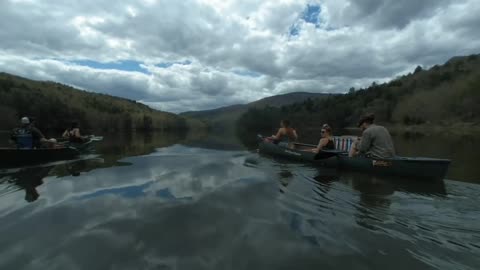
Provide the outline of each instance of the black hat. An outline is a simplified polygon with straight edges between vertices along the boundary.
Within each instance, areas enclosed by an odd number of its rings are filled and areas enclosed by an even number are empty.
[[[366,114],[361,117],[360,117],[359,121],[357,125],[359,127],[365,122],[370,123],[370,124],[374,122],[375,117],[373,113],[368,113]]]

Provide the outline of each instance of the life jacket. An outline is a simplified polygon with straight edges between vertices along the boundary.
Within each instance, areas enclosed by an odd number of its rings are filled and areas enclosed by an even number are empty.
[[[15,133],[17,148],[22,149],[32,149],[33,147],[33,136],[31,130],[28,128],[20,128],[15,130]]]

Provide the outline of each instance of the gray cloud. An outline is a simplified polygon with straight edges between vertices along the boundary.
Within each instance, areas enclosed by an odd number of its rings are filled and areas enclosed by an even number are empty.
[[[350,25],[356,25],[360,23],[366,23],[378,28],[396,28],[400,29],[405,27],[412,21],[430,18],[443,9],[448,8],[448,5],[459,1],[447,0],[425,0],[421,1],[413,0],[398,1],[392,0],[350,0],[343,10],[341,10],[342,16],[341,20]]]
[[[53,80],[90,90],[134,99],[158,108],[175,112],[249,102],[270,95],[302,90],[317,92],[343,92],[351,86],[359,87],[368,85],[373,81],[388,80],[413,69],[417,65],[429,66],[442,63],[454,56],[477,53],[480,46],[479,18],[480,8],[475,0],[405,1],[381,0],[347,1],[328,0],[324,1],[242,1],[192,0],[177,2],[124,0],[120,3],[107,0],[66,3],[62,1],[9,1],[0,2],[0,24],[8,27],[0,28],[0,70],[36,79]],[[146,73],[99,69],[70,63],[74,60],[87,60],[101,62],[132,60],[145,64]],[[319,25],[303,22],[301,15],[307,4],[318,4],[321,8]],[[160,68],[156,64],[168,62],[181,62],[187,60],[190,64],[175,64]],[[299,35],[289,36],[289,30],[293,24],[298,25]]]
[[[362,1],[353,1],[354,5],[360,8],[360,12],[357,18],[365,16],[370,17],[374,17],[373,21],[380,27],[393,27],[402,28],[409,24],[413,20],[430,16],[436,12],[438,8],[452,1],[446,0],[428,0],[418,1],[414,0],[406,1],[382,0],[364,0]]]

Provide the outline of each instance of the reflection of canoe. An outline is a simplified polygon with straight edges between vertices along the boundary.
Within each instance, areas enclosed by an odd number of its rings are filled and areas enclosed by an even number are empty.
[[[60,148],[51,148],[29,149],[4,148],[0,148],[0,167],[4,168],[9,167],[22,166],[56,161],[73,159],[81,153],[76,149],[71,147],[62,147]]]
[[[286,148],[265,140],[260,140],[259,145],[260,152],[304,162],[309,162],[320,166],[331,167],[336,167],[342,169],[359,171],[376,174],[400,176],[419,178],[438,179],[443,179],[447,172],[451,160],[443,159],[404,157],[400,157],[381,159],[362,157],[349,157],[346,151],[323,151],[318,154],[302,151],[306,147],[311,148],[315,147],[314,145],[300,144],[295,144],[294,149]]]

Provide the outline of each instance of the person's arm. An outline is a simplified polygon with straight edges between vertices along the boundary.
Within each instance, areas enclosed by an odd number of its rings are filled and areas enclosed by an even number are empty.
[[[80,130],[77,128],[74,130],[74,137],[79,138],[81,138]]]
[[[45,139],[45,136],[43,134],[38,128],[34,127],[32,128],[31,129],[32,133],[35,137],[36,136],[40,139]]]
[[[68,134],[68,128],[67,131],[66,129],[62,135],[63,138],[68,138],[69,137]]]
[[[370,148],[372,141],[372,136],[370,132],[366,131],[363,134],[359,144],[357,144],[358,150],[358,152],[362,153],[366,153]]]
[[[10,140],[15,141],[16,141],[17,137],[16,130],[12,130],[11,134],[10,135]]]
[[[319,142],[316,148],[312,149],[312,153],[313,152],[317,153],[321,151],[326,144],[328,143],[328,139],[324,138],[321,138],[319,141]]]
[[[9,141],[11,142],[9,143],[16,144],[17,138],[16,130],[13,130],[11,133]]]
[[[357,139],[353,142],[349,151],[349,157],[352,157],[357,155],[358,154],[358,150],[361,139],[361,137],[357,137]]]
[[[35,127],[33,127],[32,129],[31,127],[31,132],[34,139],[37,138],[38,138],[38,142],[39,141],[42,143],[46,143],[48,141],[40,130]]]
[[[298,137],[298,135],[295,129],[293,129],[294,142],[295,141],[297,141]]]
[[[280,139],[283,133],[282,131],[283,131],[281,127],[277,132],[277,134],[272,137],[273,139],[278,140]]]

